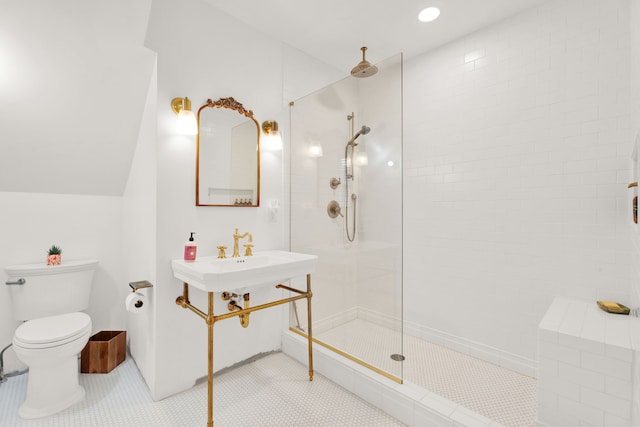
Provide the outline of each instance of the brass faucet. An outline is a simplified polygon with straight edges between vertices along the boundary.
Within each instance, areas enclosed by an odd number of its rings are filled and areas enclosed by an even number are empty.
[[[252,237],[251,233],[247,232],[243,234],[242,235],[238,234],[238,228],[235,228],[235,231],[233,235],[234,241],[233,253],[232,258],[240,257],[238,245],[238,240],[244,238],[248,236],[248,241],[252,243]]]

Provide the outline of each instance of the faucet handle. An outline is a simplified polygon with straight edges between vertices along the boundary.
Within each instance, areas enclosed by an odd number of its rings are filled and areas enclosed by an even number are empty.
[[[227,248],[227,246],[217,246],[218,250],[219,250],[217,258],[221,258],[222,259],[226,258],[226,254],[225,251]]]
[[[252,244],[246,244],[242,245],[245,247],[245,252],[244,256],[252,256],[252,248],[255,246]]]

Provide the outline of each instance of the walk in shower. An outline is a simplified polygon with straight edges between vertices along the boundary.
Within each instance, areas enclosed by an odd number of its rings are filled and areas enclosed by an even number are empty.
[[[291,197],[291,250],[319,255],[319,263],[313,278],[313,334],[319,343],[398,382],[402,381],[403,348],[402,315],[402,57],[398,55],[377,64],[377,71],[359,65],[355,78],[351,76],[291,103]],[[291,329],[306,332],[304,307],[300,305],[292,310]],[[370,334],[373,326],[380,328],[376,334]]]
[[[339,361],[343,356],[387,378],[402,384],[397,391],[409,389],[412,397],[419,396],[415,407],[431,407],[442,421],[454,419],[464,425],[502,425],[516,427],[532,427],[535,413],[535,380],[523,373],[507,369],[491,355],[483,358],[482,344],[477,344],[480,351],[435,329],[429,322],[417,324],[404,318],[417,309],[429,319],[445,322],[456,320],[456,314],[451,310],[451,317],[437,317],[429,309],[437,302],[429,299],[427,290],[444,286],[432,277],[407,273],[434,261],[433,255],[414,251],[425,234],[421,228],[403,229],[403,220],[426,217],[428,211],[416,209],[414,201],[424,189],[409,183],[412,176],[402,169],[413,159],[402,159],[408,141],[403,141],[403,57],[399,55],[376,64],[377,72],[356,67],[358,75],[353,75],[290,103],[290,250],[318,255],[317,271],[312,275],[313,303],[313,336],[317,344],[329,348]],[[306,307],[301,303],[290,310],[290,330],[303,335],[308,331]],[[427,131],[416,136],[414,131],[411,147],[429,142]],[[416,300],[415,295],[427,295],[425,300]],[[403,213],[403,205],[411,208]]]

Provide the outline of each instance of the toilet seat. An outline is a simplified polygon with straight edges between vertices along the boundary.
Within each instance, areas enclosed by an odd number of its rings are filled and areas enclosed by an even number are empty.
[[[73,341],[81,337],[90,332],[92,326],[90,317],[86,313],[78,312],[64,314],[34,319],[24,323],[17,328],[14,335],[14,345],[25,348],[41,349],[60,346]]]

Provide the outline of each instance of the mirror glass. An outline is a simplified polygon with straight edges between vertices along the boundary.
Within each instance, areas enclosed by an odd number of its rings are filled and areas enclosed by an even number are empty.
[[[260,154],[259,145],[260,128],[251,110],[247,110],[238,102],[231,98],[222,98],[214,102],[210,98],[198,111],[197,165],[196,170],[196,206],[259,206],[259,158]]]

